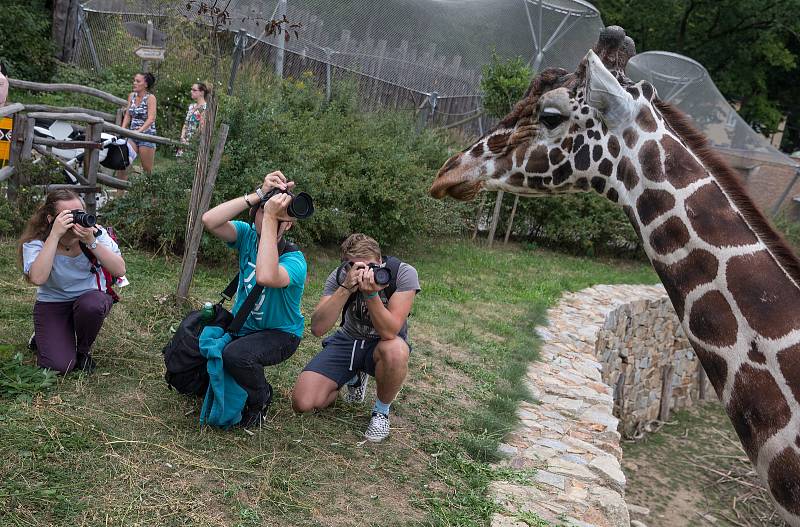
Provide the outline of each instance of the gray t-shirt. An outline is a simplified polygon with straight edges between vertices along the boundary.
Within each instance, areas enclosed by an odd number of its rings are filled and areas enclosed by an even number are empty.
[[[356,339],[379,338],[379,334],[372,325],[367,305],[362,294],[357,292],[354,300],[350,305],[345,314],[342,329],[350,336]],[[421,292],[417,271],[413,266],[401,262],[396,281],[396,292],[414,291]],[[330,274],[326,280],[322,296],[332,296],[339,287],[336,280],[336,268]],[[389,303],[384,290],[379,291],[379,296],[385,306]],[[407,334],[407,321],[405,321],[399,333],[404,338]]]
[[[96,275],[91,272],[91,265],[88,258],[82,252],[73,257],[56,253],[53,262],[52,269],[46,283],[38,287],[37,291],[36,300],[42,302],[64,302],[74,300],[86,292],[92,290],[106,290],[106,282],[103,273]],[[43,248],[44,242],[40,240],[33,240],[23,244],[23,273],[28,274],[33,263]],[[106,246],[116,254],[120,254],[118,246],[114,240],[103,230],[101,235],[96,238],[98,244]],[[97,275],[101,281],[98,289]]]

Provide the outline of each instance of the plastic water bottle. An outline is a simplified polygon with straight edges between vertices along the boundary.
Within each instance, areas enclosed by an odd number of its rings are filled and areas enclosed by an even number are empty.
[[[201,311],[200,320],[204,325],[210,323],[214,318],[214,305],[210,302],[205,302]]]

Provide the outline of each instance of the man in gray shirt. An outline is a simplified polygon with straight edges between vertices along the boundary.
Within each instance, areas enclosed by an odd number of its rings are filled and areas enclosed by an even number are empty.
[[[311,331],[316,336],[322,336],[335,326],[340,316],[344,319],[340,328],[322,341],[323,350],[312,359],[298,377],[292,395],[293,408],[300,413],[327,407],[335,401],[342,386],[348,386],[343,398],[346,402],[363,402],[370,374],[376,378],[377,397],[364,438],[378,443],[389,435],[389,408],[407,376],[410,347],[407,342],[407,321],[415,296],[420,290],[417,272],[415,268],[392,257],[382,258],[380,247],[374,239],[361,233],[349,236],[342,244],[341,253],[343,265],[331,272],[326,281],[322,297],[312,315]]]

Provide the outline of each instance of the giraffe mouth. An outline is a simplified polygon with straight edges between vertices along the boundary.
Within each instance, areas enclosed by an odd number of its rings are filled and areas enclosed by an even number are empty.
[[[440,199],[448,196],[461,201],[471,201],[482,189],[484,185],[482,179],[470,177],[470,170],[465,170],[463,165],[458,166],[458,163],[451,159],[439,171],[436,179],[433,183],[429,192],[433,198]]]

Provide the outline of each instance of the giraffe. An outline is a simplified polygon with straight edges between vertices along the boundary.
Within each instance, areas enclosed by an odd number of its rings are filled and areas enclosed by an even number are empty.
[[[737,176],[709,147],[705,139],[677,109],[659,100],[653,86],[644,81],[635,84],[623,74],[628,59],[635,54],[635,44],[619,26],[602,29],[599,40],[573,74],[553,67],[535,77],[523,98],[497,126],[472,145],[444,162],[429,192],[436,198],[473,199],[481,189],[508,191],[526,197],[592,190],[621,205],[643,244],[646,253],[664,285],[684,330],[757,472],[782,517],[793,527],[800,527],[800,263],[740,186]]]

